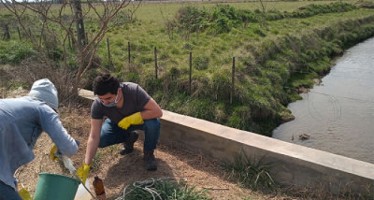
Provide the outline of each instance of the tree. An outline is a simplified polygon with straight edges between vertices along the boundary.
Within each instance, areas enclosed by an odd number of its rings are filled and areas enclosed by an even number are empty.
[[[38,59],[42,59],[42,63],[48,63],[52,66],[57,66],[69,72],[65,78],[71,80],[68,93],[77,96],[79,87],[81,87],[81,82],[85,73],[95,65],[96,52],[100,43],[105,36],[108,30],[108,26],[112,20],[120,10],[128,6],[132,1],[128,0],[114,2],[112,1],[89,1],[81,2],[81,0],[58,0],[58,4],[55,4],[51,1],[27,1],[21,2],[13,0],[0,0],[3,5],[15,18],[25,38],[32,43],[34,47],[40,54]],[[90,41],[86,36],[84,19],[89,19],[91,24],[96,24],[95,30],[90,37]],[[77,65],[72,67],[69,61],[73,56],[76,64]],[[77,29],[74,32],[74,23]]]

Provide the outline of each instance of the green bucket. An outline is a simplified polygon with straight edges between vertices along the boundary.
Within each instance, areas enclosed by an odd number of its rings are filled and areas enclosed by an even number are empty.
[[[34,196],[34,200],[73,200],[77,191],[78,187],[80,183],[79,180],[61,175],[56,174],[44,173],[40,173]]]

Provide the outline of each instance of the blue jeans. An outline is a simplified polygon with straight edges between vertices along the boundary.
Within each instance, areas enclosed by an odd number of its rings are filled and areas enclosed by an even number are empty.
[[[0,200],[22,200],[17,191],[12,187],[8,185],[1,181],[0,182]]]
[[[134,125],[130,126],[127,130],[120,128],[117,124],[113,122],[108,118],[104,122],[102,126],[99,147],[101,148],[116,144],[123,143],[129,139],[130,132],[137,130],[143,130],[145,135],[144,136],[144,142],[143,151],[151,151],[155,149],[159,139],[160,133],[160,120],[156,118],[157,119],[144,120],[144,123],[141,125]]]

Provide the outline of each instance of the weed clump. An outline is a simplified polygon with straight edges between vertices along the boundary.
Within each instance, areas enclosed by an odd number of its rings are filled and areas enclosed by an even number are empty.
[[[194,187],[189,187],[185,181],[176,181],[172,179],[168,178],[161,178],[157,179],[149,179],[142,181],[137,181],[126,187],[125,188],[122,196],[115,200],[125,200],[123,199],[132,200],[144,199],[167,200],[171,200],[175,199],[182,200],[208,200],[212,199],[208,197],[205,190],[200,191],[195,189]]]

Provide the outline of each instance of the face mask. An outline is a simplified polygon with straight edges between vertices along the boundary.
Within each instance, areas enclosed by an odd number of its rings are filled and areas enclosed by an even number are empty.
[[[114,101],[109,103],[110,104],[105,104],[102,102],[101,102],[103,106],[111,108],[112,107],[116,107],[119,100],[118,98],[118,94],[117,93],[115,100]]]
[[[116,102],[112,102],[108,104],[103,104],[103,106],[111,108],[112,107],[116,107],[117,103]]]

